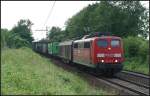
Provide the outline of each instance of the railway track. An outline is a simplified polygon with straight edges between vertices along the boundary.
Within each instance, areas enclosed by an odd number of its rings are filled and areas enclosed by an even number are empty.
[[[55,63],[57,65],[61,67],[70,71],[78,72],[78,74],[82,77],[83,77],[91,84],[95,86],[100,87],[107,90],[116,91],[114,92],[118,94],[116,95],[149,95],[149,78],[150,80],[149,76],[148,76],[141,74],[132,72],[124,71],[121,72],[117,74],[113,77],[110,78],[95,74],[93,71],[85,70],[83,69],[85,68],[80,68],[71,64],[71,67],[70,64],[66,64],[62,62],[57,59],[51,59],[51,61]]]
[[[149,82],[150,78],[148,75],[147,75],[139,73],[127,71],[123,71],[117,74],[116,75],[117,78],[130,82],[142,87],[146,88],[150,88],[150,80]]]
[[[134,93],[131,95],[149,95],[149,88],[145,88],[137,85],[130,82],[125,81],[117,78],[110,78],[112,79],[105,78],[107,79],[103,79],[105,80],[112,83],[113,84],[117,85],[123,88],[128,92],[128,91],[132,91]]]
[[[149,95],[149,81],[150,77],[149,76],[133,72],[123,71],[117,74],[113,77],[109,78],[103,77],[100,75],[99,76],[96,74],[92,72],[89,74],[93,75],[98,78],[106,81],[111,83],[112,84],[117,85],[117,87],[114,87],[120,91],[118,92],[124,92],[123,95],[125,94],[136,95]]]

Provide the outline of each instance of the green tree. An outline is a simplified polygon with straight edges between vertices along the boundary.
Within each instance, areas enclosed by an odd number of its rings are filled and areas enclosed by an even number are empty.
[[[10,30],[10,31],[6,29],[1,29],[1,48],[8,48],[6,47],[11,48],[19,48],[23,46],[27,46],[30,44],[27,42],[28,41],[22,38],[16,33],[15,33]]]
[[[145,38],[147,38],[148,34],[148,28],[149,22],[148,24],[149,17],[148,10],[144,7],[141,5],[140,1],[122,1],[122,2],[120,1],[118,5],[118,7],[122,9],[124,16],[126,16],[125,19],[126,20],[125,23],[127,28],[129,32],[130,33],[126,32],[128,33],[124,35],[132,36],[130,35],[135,36],[136,36],[140,34],[141,35]]]
[[[48,36],[50,41],[60,41],[62,39],[60,38],[61,32],[61,28],[57,27],[55,27],[53,26],[49,32],[49,36]]]
[[[81,37],[86,34],[88,34],[92,32],[110,32],[112,36],[113,35],[119,36],[121,37],[134,36],[138,36],[139,34],[145,38],[148,36],[148,17],[149,19],[148,10],[147,11],[145,7],[143,7],[139,1],[102,1],[99,3],[95,3],[97,4],[90,5],[79,12],[67,21],[66,26],[66,31],[68,35],[69,38],[80,37]],[[88,31],[83,29],[89,29]]]
[[[30,47],[31,46],[33,39],[31,30],[31,26],[34,24],[29,20],[25,20],[21,19],[17,24],[18,25],[12,28],[12,32],[19,35],[22,39],[22,40],[26,40],[28,43],[29,45],[30,43]]]
[[[8,29],[1,29],[1,48],[3,48],[7,46],[7,42],[9,37],[9,33]]]

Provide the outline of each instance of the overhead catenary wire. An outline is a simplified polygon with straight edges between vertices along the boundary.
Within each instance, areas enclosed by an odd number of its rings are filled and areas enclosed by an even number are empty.
[[[55,5],[55,1],[56,2],[55,0],[52,6],[46,19],[44,25],[45,26],[48,20],[52,13],[53,9]]]

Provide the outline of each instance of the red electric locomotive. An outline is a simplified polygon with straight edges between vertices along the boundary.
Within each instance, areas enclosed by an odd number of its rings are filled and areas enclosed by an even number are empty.
[[[73,43],[73,62],[80,64],[96,69],[96,71],[106,73],[113,75],[113,74],[121,71],[123,67],[122,63],[124,60],[124,56],[122,40],[120,37],[112,36],[101,36],[99,37],[95,37],[84,39],[79,40],[75,40]]]

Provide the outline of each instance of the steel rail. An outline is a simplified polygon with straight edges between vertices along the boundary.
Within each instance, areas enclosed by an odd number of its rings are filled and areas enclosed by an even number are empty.
[[[140,95],[149,95],[149,88],[145,88],[140,86],[137,86],[137,85],[130,82],[129,82],[116,78],[110,79],[106,78],[103,80],[105,80],[112,83],[124,88],[125,88]]]
[[[150,88],[150,80],[149,82],[150,78],[148,75],[142,74],[141,74],[134,72],[123,71],[115,75],[117,78],[127,81],[133,83],[142,87],[149,88]]]

